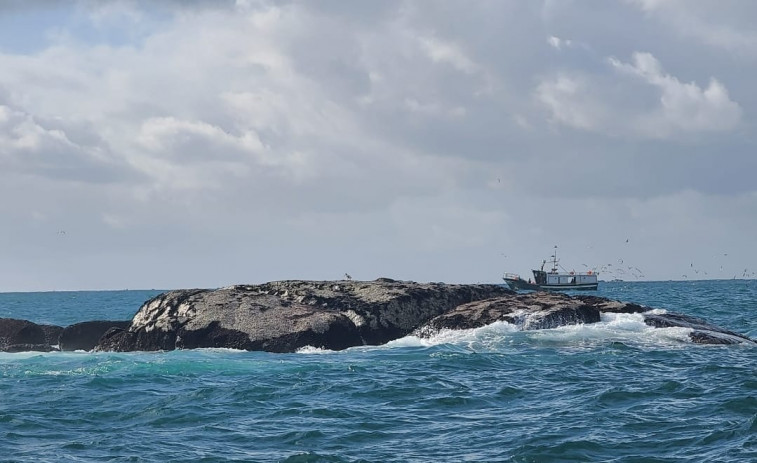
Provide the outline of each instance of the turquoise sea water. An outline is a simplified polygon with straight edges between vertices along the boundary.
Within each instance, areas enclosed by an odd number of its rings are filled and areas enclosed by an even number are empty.
[[[525,332],[503,323],[471,331],[441,333],[428,341],[409,337],[378,347],[355,348],[339,352],[308,350],[292,355],[210,349],[159,353],[0,353],[0,462],[211,462],[244,461],[327,462],[490,461],[539,462],[592,461],[639,462],[757,462],[757,348],[744,346],[702,346],[689,343],[683,328],[657,329],[646,327],[636,315],[616,315],[591,325]],[[757,339],[757,281],[726,281],[601,283],[599,295],[697,316]],[[64,325],[92,319],[128,319],[155,291],[114,291],[110,292],[0,293],[0,316]]]

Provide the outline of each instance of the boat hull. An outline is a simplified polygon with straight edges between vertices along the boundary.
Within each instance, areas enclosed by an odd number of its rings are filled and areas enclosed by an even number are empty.
[[[582,284],[545,285],[533,284],[521,279],[512,279],[504,278],[504,280],[511,290],[532,290],[537,291],[541,290],[552,291],[565,291],[574,290],[589,291],[598,289],[598,283]]]
[[[590,284],[577,284],[555,285],[539,285],[540,288],[546,290],[564,291],[569,290],[598,290],[598,283],[592,283]]]

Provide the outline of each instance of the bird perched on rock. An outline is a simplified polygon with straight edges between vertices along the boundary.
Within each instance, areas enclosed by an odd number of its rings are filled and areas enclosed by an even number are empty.
[[[347,280],[352,280],[351,274],[350,276],[348,273],[346,273],[344,274],[344,275]]]

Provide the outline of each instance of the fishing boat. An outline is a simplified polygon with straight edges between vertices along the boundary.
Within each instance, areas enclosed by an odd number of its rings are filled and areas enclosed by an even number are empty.
[[[526,281],[517,274],[511,273],[505,273],[503,279],[511,289],[516,290],[597,290],[598,286],[598,273],[590,270],[586,272],[562,271],[558,270],[557,246],[555,246],[555,251],[551,257],[551,261],[543,260],[540,270],[531,270],[535,279]],[[548,262],[552,264],[552,268],[548,271],[543,269]]]

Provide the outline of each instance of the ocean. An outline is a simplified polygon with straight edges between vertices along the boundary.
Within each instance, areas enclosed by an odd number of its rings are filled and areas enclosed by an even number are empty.
[[[525,332],[503,322],[471,331],[442,332],[430,339],[407,337],[382,346],[354,348],[337,352],[309,349],[290,355],[216,349],[139,353],[0,353],[0,462],[463,462],[757,462],[757,348],[746,346],[706,346],[689,343],[684,328],[648,328],[638,315],[612,315],[595,324]],[[757,280],[723,280],[680,282],[601,282],[598,295],[696,316],[757,339]],[[130,319],[143,301],[161,291],[0,293],[0,316],[61,325],[96,319]]]

